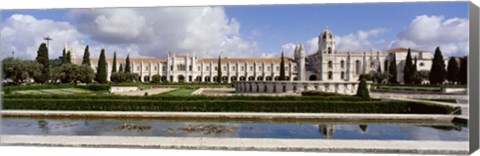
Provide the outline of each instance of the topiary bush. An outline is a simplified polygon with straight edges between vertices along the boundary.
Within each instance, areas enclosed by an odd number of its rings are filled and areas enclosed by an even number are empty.
[[[152,83],[160,83],[161,81],[161,76],[158,74],[156,74],[152,76]]]
[[[370,99],[370,97],[368,87],[366,81],[365,77],[364,79],[363,77],[360,81],[360,83],[358,87],[356,96],[360,97],[364,99]]]

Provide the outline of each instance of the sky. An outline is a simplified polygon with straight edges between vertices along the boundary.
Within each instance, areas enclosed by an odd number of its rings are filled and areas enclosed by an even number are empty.
[[[26,59],[34,59],[39,46],[47,35],[53,39],[50,43],[50,58],[58,58],[66,44],[75,53],[77,58],[81,58],[86,45],[89,45],[92,58],[98,57],[101,49],[105,49],[108,57],[112,57],[115,51],[119,57],[124,57],[128,54],[132,57],[166,57],[169,50],[178,55],[194,55],[201,57],[217,57],[221,53],[227,57],[279,57],[282,51],[286,51],[286,56],[293,57],[293,51],[296,45],[303,44],[307,54],[314,54],[318,48],[317,37],[327,27],[335,34],[337,51],[348,51],[361,52],[373,49],[384,51],[393,48],[401,47],[432,51],[439,45],[445,56],[461,56],[468,55],[468,2],[424,2],[422,3],[390,3],[344,4],[284,5],[222,6],[202,7],[166,7],[120,8],[70,9],[24,10],[3,10],[1,15],[0,40],[2,58],[10,56],[15,52],[15,57]]]

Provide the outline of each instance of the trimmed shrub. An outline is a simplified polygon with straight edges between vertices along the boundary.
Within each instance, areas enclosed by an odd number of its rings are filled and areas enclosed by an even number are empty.
[[[158,74],[156,74],[152,76],[152,83],[160,83],[161,81],[161,76]]]
[[[163,100],[165,101],[151,100],[101,99],[4,99],[4,109],[9,110],[72,110],[95,111],[172,111],[195,112],[311,112],[320,113],[324,112],[333,113],[403,113],[426,114],[447,114],[453,111],[455,108],[449,106],[435,105],[422,103],[397,101],[393,102],[375,101],[352,101],[348,102],[342,101],[284,101],[277,100],[273,101],[247,100],[199,100],[195,101],[183,100]]]
[[[336,93],[327,92],[317,91],[312,90],[308,91],[302,91],[301,94],[303,96],[347,96],[349,95],[344,95]]]
[[[363,77],[360,81],[360,83],[358,87],[356,96],[360,97],[364,99],[370,99],[370,97],[368,87],[366,81],[365,77],[364,79]]]

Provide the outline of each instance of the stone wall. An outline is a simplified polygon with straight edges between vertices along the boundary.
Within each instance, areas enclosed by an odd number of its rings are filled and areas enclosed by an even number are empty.
[[[311,81],[247,81],[249,82],[243,81],[234,82],[234,84],[236,93],[301,93],[302,91],[313,90],[327,92],[337,93],[351,95],[356,94],[359,82],[333,82]]]

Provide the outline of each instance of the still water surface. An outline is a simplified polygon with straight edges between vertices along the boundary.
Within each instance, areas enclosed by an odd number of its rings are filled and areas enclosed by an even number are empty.
[[[322,121],[320,122],[301,122],[255,121],[195,120],[153,120],[131,119],[69,119],[47,118],[2,118],[1,130],[2,134],[19,135],[75,135],[120,136],[150,136],[185,137],[207,137],[230,138],[271,138],[324,139],[364,139],[387,140],[438,140],[461,141],[468,141],[469,128],[465,126],[456,125],[452,123],[384,123],[373,122],[367,123]]]

